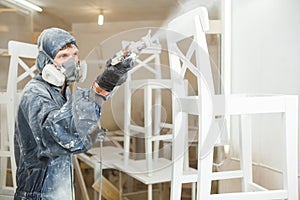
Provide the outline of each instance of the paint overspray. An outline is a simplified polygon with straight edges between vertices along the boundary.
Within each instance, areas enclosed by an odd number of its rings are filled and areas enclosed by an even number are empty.
[[[155,33],[151,33],[150,29],[147,34],[139,40],[135,42],[131,41],[132,42],[124,41],[122,43],[122,49],[116,53],[112,60],[111,64],[116,65],[121,62],[127,59],[134,59],[138,57],[142,50],[151,47],[159,45],[159,38],[165,34],[165,32],[168,28],[167,26],[170,21],[179,16],[197,7],[203,6],[211,10],[219,9],[216,6],[220,0],[177,0],[176,3],[175,9],[170,12],[169,16]],[[101,199],[102,185],[101,177],[102,175],[102,152],[101,147],[102,149],[102,142],[100,142],[100,178],[99,199]],[[113,92],[115,92],[118,88],[117,86]]]

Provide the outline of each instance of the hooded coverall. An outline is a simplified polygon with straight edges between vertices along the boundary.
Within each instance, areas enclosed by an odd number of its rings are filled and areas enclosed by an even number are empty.
[[[39,52],[36,64],[41,73],[34,77],[25,87],[18,108],[17,113],[15,133],[15,158],[17,166],[17,187],[15,195],[15,199],[30,200],[69,200],[73,199],[73,173],[72,154],[84,152],[91,148],[96,139],[98,132],[94,130],[98,128],[98,125],[102,104],[91,97],[92,90],[84,89],[78,89],[72,94],[62,92],[62,88],[54,86],[43,80],[41,76],[42,69],[46,64],[51,63],[45,52],[53,59],[57,53],[62,47],[68,43],[72,43],[76,44],[74,37],[68,33],[60,29],[52,28],[42,33],[38,42],[38,47],[43,48],[44,52]]]

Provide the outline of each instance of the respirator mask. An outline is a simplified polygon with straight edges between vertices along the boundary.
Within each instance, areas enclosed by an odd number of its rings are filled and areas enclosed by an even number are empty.
[[[60,65],[55,63],[53,59],[50,60],[54,63],[52,64],[48,64],[43,68],[42,73],[42,78],[49,83],[56,86],[62,86],[65,82],[68,84],[75,82],[82,82],[85,80],[87,73],[87,65],[85,61],[81,61],[77,62],[76,61],[72,56],[71,58],[67,60],[67,61]]]

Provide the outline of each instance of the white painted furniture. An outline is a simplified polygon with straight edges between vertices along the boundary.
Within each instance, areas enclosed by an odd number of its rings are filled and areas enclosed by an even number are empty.
[[[171,200],[179,200],[181,196],[182,183],[197,182],[197,199],[201,200],[218,199],[227,200],[242,199],[298,199],[298,158],[297,154],[298,140],[298,97],[290,95],[263,96],[231,95],[215,95],[213,87],[210,68],[211,69],[207,47],[205,33],[209,28],[207,8],[200,7],[186,13],[170,22],[168,27],[170,30],[168,37],[168,46],[173,84],[172,90],[174,94],[173,97],[173,118],[173,159],[171,189]],[[268,190],[253,182],[252,177],[251,127],[251,120],[250,115],[257,114],[265,114],[267,113],[278,113],[283,116],[283,120],[285,133],[283,142],[285,147],[283,161],[284,165],[283,182],[283,189],[277,190]],[[241,166],[240,170],[212,173],[213,158],[213,148],[217,141],[220,131],[216,123],[216,117],[223,116],[231,116],[236,115],[241,116],[240,150],[241,158]],[[184,164],[184,153],[186,149],[182,143],[187,140],[186,134],[188,129],[186,120],[188,115],[194,115],[199,116],[198,133],[198,173],[186,174]],[[220,194],[210,194],[211,190],[211,181],[214,180],[235,179],[233,178],[242,178],[243,192]],[[183,81],[187,69],[190,70],[197,79],[198,94],[189,97],[185,91]],[[179,47],[179,41],[192,37],[193,41],[189,47],[185,55]]]
[[[161,105],[162,97],[161,90],[171,88],[170,80],[165,80],[161,79],[160,47],[158,44],[157,48],[155,47],[143,50],[141,55],[136,60],[135,67],[131,70],[126,83],[124,85],[124,128],[123,132],[124,136],[124,144],[122,149],[116,147],[104,146],[102,150],[103,162],[103,169],[117,169],[122,173],[124,173],[147,185],[147,189],[148,199],[151,200],[153,191],[152,185],[165,182],[169,182],[171,179],[171,160],[159,157],[159,142],[165,140],[171,140],[173,135],[160,135],[161,126],[167,126],[161,123]],[[144,117],[144,122],[143,126],[139,126],[132,121],[132,116],[131,109],[133,105],[132,102],[132,95],[138,91],[143,91],[144,109],[141,113]],[[130,152],[134,145],[130,144],[135,140],[135,137],[143,137],[141,138],[145,143],[145,159],[131,159],[131,155],[137,152]],[[100,155],[89,157],[83,154],[80,154],[76,157],[95,169],[94,179],[99,178],[99,159]],[[132,77],[141,70],[146,70],[141,73],[148,73],[152,75],[154,79],[136,79]],[[120,193],[120,198],[127,196],[134,195],[140,192],[124,193],[122,183],[119,187]],[[94,153],[100,150],[98,149],[92,149]],[[120,173],[120,184],[122,181],[122,176]],[[172,125],[166,125],[170,128]],[[153,97],[154,102],[151,101]],[[153,102],[155,106],[153,108]]]
[[[116,168],[134,178],[140,181],[148,186],[148,200],[152,200],[152,185],[158,183],[170,181],[170,174],[167,169],[170,167],[170,160],[163,158],[159,158],[159,142],[165,140],[169,140],[173,137],[170,135],[160,135],[161,127],[161,104],[162,99],[161,90],[171,88],[170,80],[165,80],[161,79],[160,47],[159,45],[155,48],[147,49],[143,50],[143,55],[147,55],[147,57],[142,59],[138,58],[136,61],[136,65],[131,71],[129,75],[128,80],[124,85],[124,101],[125,105],[124,114],[124,157],[123,161],[115,163]],[[143,91],[144,109],[142,112],[144,117],[144,121],[143,126],[136,125],[132,119],[131,107],[135,105],[132,104],[132,95],[139,90]],[[130,141],[136,137],[142,137],[145,142],[145,158],[137,160],[130,158],[130,155],[135,152],[130,152]],[[139,70],[146,70],[148,73],[153,75],[153,79],[135,79],[131,77]],[[153,98],[155,102],[151,102]]]
[[[29,80],[35,75],[36,67],[33,62],[37,55],[38,51],[36,45],[14,41],[9,41],[8,46],[8,54],[10,58],[9,70],[8,75],[7,88],[5,92],[1,92],[0,95],[1,113],[6,113],[1,115],[1,134],[0,159],[1,163],[0,182],[0,194],[9,195],[13,195],[14,191],[16,187],[16,167],[14,155],[14,135],[15,125],[16,109],[20,93],[19,91],[29,78]],[[10,166],[11,170],[13,185],[11,188],[6,185],[7,173],[9,168],[8,165],[8,161]],[[6,110],[2,110],[3,107]]]
[[[132,133],[143,133],[145,140],[145,148],[147,164],[146,167],[150,174],[151,168],[152,156],[153,156],[154,160],[158,158],[159,138],[154,139],[153,136],[158,136],[160,131],[161,113],[160,107],[162,98],[161,95],[161,89],[169,87],[170,88],[169,82],[161,80],[160,49],[158,45],[157,49],[145,50],[143,51],[143,55],[148,55],[148,57],[143,60],[139,59],[140,58],[136,59],[136,65],[130,72],[128,76],[128,80],[124,86],[124,154],[124,164],[126,165],[129,159],[130,147],[130,138],[136,136]],[[132,118],[131,108],[133,107],[132,102],[132,95],[139,90],[144,90],[144,126],[139,126],[135,124]],[[154,75],[154,79],[142,79],[136,80],[132,78],[133,74],[142,69],[146,69],[149,73]],[[156,106],[154,111],[152,109],[152,96],[154,96],[154,103]],[[152,155],[152,147],[153,141],[154,143],[154,155]],[[153,111],[154,113],[154,120],[152,117]],[[154,65],[149,63],[154,61]]]
[[[160,57],[161,46],[147,50],[147,49],[142,53],[150,56],[142,61],[138,59],[137,64],[133,69],[130,76],[127,78],[129,79],[125,84],[125,100],[124,147],[124,160],[120,162],[115,162],[114,164],[116,168],[146,185],[148,188],[148,194],[147,199],[150,200],[153,198],[153,184],[159,184],[159,188],[160,194],[159,198],[162,199],[161,188],[161,183],[170,182],[171,180],[171,176],[172,160],[163,156],[159,156],[160,150],[160,142],[168,141],[168,144],[172,139],[172,129],[173,125],[161,121],[162,95],[162,90],[171,90],[172,84],[170,79],[162,79]],[[132,96],[137,90],[142,90],[144,97],[144,111],[143,109],[144,123],[142,127],[132,123],[134,123],[131,118],[131,112],[132,104],[131,100]],[[143,135],[143,139],[145,143],[145,158],[141,159],[132,159],[130,156],[130,140]],[[151,73],[152,73],[155,79],[133,79],[131,76],[137,71],[135,70],[145,69]],[[161,134],[161,129],[164,128],[171,129],[167,134]],[[191,168],[188,168],[187,173],[197,172]],[[150,60],[154,60],[154,66],[149,65]],[[122,193],[122,188],[120,185],[120,193]]]

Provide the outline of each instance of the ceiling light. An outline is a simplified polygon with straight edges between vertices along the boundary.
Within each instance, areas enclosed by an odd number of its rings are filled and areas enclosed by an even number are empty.
[[[27,9],[21,8],[23,7],[17,6],[17,5],[16,3],[12,3],[8,1],[0,1],[0,4],[9,8],[15,9],[16,11],[26,15],[29,15],[30,13],[31,12]]]
[[[104,17],[103,14],[99,14],[98,17],[98,25],[103,25],[104,21]]]
[[[28,8],[38,12],[42,12],[42,8],[36,5],[24,0],[12,0],[14,1],[21,4],[26,7],[28,7]]]
[[[43,10],[42,8],[25,0],[6,0],[6,2],[13,4],[16,6],[20,7],[27,10],[32,10],[38,12],[42,12]]]
[[[101,11],[99,15],[98,16],[98,25],[101,25],[99,26],[103,25],[104,21],[104,18],[103,11],[101,8]]]

